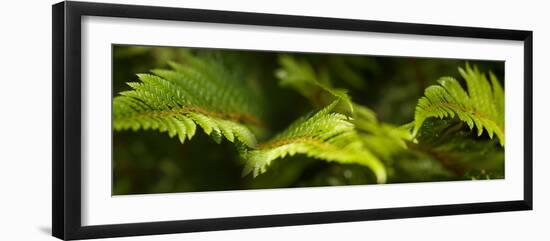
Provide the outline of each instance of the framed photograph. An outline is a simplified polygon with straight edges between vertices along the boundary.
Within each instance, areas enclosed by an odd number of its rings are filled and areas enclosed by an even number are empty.
[[[53,6],[53,235],[61,239],[78,239],[234,229],[525,210],[532,210],[532,31],[466,27],[176,8],[79,2],[68,1]]]

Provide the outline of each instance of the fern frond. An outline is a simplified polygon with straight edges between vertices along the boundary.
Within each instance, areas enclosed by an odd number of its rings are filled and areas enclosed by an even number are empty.
[[[259,145],[258,149],[250,151],[244,154],[247,161],[243,174],[245,175],[252,172],[254,176],[264,173],[273,160],[287,156],[293,156],[297,154],[301,154],[318,159],[346,164],[356,163],[369,167],[375,174],[379,183],[384,183],[386,180],[386,173],[385,168],[381,161],[368,150],[364,148],[361,140],[356,132],[353,124],[349,121],[349,117],[338,113],[332,112],[333,108],[338,104],[338,100],[334,102],[309,117],[304,117],[298,120],[282,132],[266,143]]]
[[[298,60],[289,55],[281,55],[279,58],[279,62],[281,66],[276,72],[276,77],[280,80],[279,84],[284,87],[288,87],[297,91],[312,102],[324,107],[328,103],[330,103],[336,99],[340,99],[349,109],[350,112],[353,112],[353,105],[346,89],[335,88],[331,86],[328,73],[320,70],[318,74],[308,62]]]
[[[257,143],[256,138],[248,126],[262,127],[260,103],[252,90],[247,87],[243,81],[216,62],[198,58],[188,55],[185,65],[170,63],[172,70],[161,69],[151,70],[152,74],[138,74],[139,82],[132,82],[128,83],[132,90],[122,92],[113,99],[113,125],[115,130],[127,130],[152,129],[167,132],[170,137],[178,136],[179,140],[183,143],[185,139],[191,139],[195,133],[196,125],[200,127],[218,143],[223,137],[232,143],[238,141],[250,147],[254,147]]]
[[[284,87],[289,87],[297,91],[313,103],[319,105],[328,100],[334,101],[334,99],[341,100],[344,104],[345,109],[337,108],[338,112],[342,112],[348,114],[354,118],[347,120],[354,125],[356,137],[362,142],[363,151],[369,153],[371,159],[373,157],[379,160],[388,160],[395,154],[407,148],[405,141],[412,140],[408,129],[396,127],[390,124],[382,123],[378,121],[375,113],[367,107],[354,103],[344,89],[332,88],[331,80],[326,72],[321,69],[316,72],[310,64],[306,61],[300,61],[288,55],[283,55],[279,57],[281,67],[276,74],[280,80],[280,84]]]
[[[435,117],[440,119],[457,117],[468,125],[470,129],[476,127],[478,137],[482,134],[484,130],[488,133],[489,137],[497,136],[501,145],[504,146],[505,141],[504,122],[504,92],[502,87],[494,75],[490,74],[491,83],[489,83],[485,74],[480,72],[476,67],[471,68],[467,63],[465,69],[459,68],[459,72],[465,80],[468,91],[467,93],[456,79],[449,77],[440,78],[438,81],[440,85],[435,85],[428,87],[425,91],[425,96],[419,99],[415,113],[415,117],[413,130],[413,134],[416,135],[426,119],[431,117]]]

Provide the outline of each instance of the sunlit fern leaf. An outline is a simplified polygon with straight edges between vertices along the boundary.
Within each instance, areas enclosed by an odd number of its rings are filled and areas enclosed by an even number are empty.
[[[353,120],[348,120],[355,126],[359,138],[363,143],[365,150],[376,155],[380,159],[389,159],[393,154],[406,149],[405,141],[411,139],[408,129],[400,128],[389,124],[378,122],[375,112],[364,106],[352,102],[351,97],[347,94],[345,90],[331,87],[331,81],[326,72],[321,70],[315,71],[312,66],[306,60],[300,61],[288,55],[280,55],[279,60],[281,67],[276,73],[282,86],[294,89],[307,98],[314,104],[320,105],[325,101],[323,97],[331,97],[327,99],[331,101],[338,99],[345,103],[346,112],[341,108],[337,108],[338,111],[346,113],[353,117]]]
[[[504,92],[499,82],[493,74],[490,74],[491,83],[489,83],[485,74],[480,72],[476,67],[471,68],[467,63],[465,69],[459,68],[460,75],[465,79],[468,92],[465,91],[456,79],[449,77],[444,77],[438,80],[439,84],[428,87],[425,91],[425,96],[420,98],[416,107],[413,134],[416,135],[426,119],[432,117],[443,119],[456,117],[467,124],[471,130],[476,127],[478,137],[482,134],[484,130],[488,133],[489,137],[497,136],[501,145],[504,146],[505,141],[504,124]]]
[[[313,103],[319,106],[323,106],[337,99],[341,99],[342,103],[346,105],[350,112],[353,112],[353,105],[350,98],[345,89],[331,87],[330,78],[327,72],[320,70],[317,73],[314,68],[306,61],[301,61],[289,55],[281,55],[279,58],[279,62],[281,66],[276,72],[276,77],[280,80],[279,84],[284,87],[288,87],[297,91]]]
[[[412,140],[412,136],[410,133],[410,127],[399,127],[391,124],[378,121],[376,115],[373,111],[366,107],[358,104],[354,104],[354,109],[355,109],[352,122],[355,126],[364,145],[368,149],[378,157],[383,160],[391,160],[394,155],[407,149],[407,143],[405,142]]]
[[[248,88],[244,81],[230,72],[216,62],[198,58],[188,55],[185,64],[170,63],[172,70],[161,69],[151,70],[152,74],[138,74],[139,82],[132,82],[128,83],[132,90],[122,92],[113,99],[113,125],[115,130],[127,130],[151,129],[169,133],[170,138],[177,136],[182,143],[187,139],[191,139],[195,133],[196,125],[200,127],[217,142],[221,141],[222,137],[231,142],[239,142],[251,147],[256,146],[257,141],[249,126],[261,127],[261,108],[258,99],[252,90]]]
[[[333,108],[337,105],[338,101],[336,101],[312,115],[301,118],[292,124],[285,130],[266,143],[259,145],[257,149],[246,152],[244,156],[247,161],[243,174],[244,176],[252,172],[255,177],[265,172],[272,161],[289,156],[300,154],[310,157],[327,161],[332,161],[344,164],[358,164],[366,166],[371,169],[376,176],[379,183],[384,183],[386,180],[386,172],[384,166],[380,160],[368,150],[363,147],[363,144],[348,117],[342,114],[332,112]]]
[[[406,150],[407,148],[407,141],[411,140],[411,135],[408,129],[401,128],[390,124],[382,123],[377,123],[361,121],[353,121],[359,133],[364,146],[381,159],[386,160],[392,160],[395,155]]]

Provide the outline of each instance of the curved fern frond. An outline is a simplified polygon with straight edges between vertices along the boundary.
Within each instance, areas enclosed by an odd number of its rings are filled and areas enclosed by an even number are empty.
[[[246,152],[244,156],[247,161],[243,174],[246,175],[252,172],[254,176],[264,173],[271,162],[279,158],[301,154],[318,159],[346,164],[359,164],[369,167],[374,173],[379,183],[384,183],[386,180],[386,171],[384,166],[380,160],[368,150],[364,148],[361,140],[355,130],[354,126],[345,115],[333,112],[332,109],[337,105],[338,101],[334,102],[316,113],[308,117],[304,117],[296,121],[285,130],[266,143],[259,145],[257,149]]]
[[[179,140],[183,143],[185,139],[191,139],[195,133],[196,125],[200,127],[217,142],[221,141],[222,137],[231,142],[239,141],[250,147],[256,146],[257,142],[255,136],[249,128],[254,126],[261,127],[261,110],[258,99],[243,81],[216,62],[198,58],[188,55],[185,65],[170,63],[172,70],[161,69],[151,70],[152,74],[138,74],[139,82],[132,82],[128,83],[132,90],[122,92],[113,99],[113,125],[115,130],[127,130],[152,129],[167,132],[170,137],[178,136]]]
[[[335,108],[340,112],[348,114],[353,117],[349,122],[353,124],[356,132],[354,135],[362,142],[362,148],[364,152],[368,153],[369,158],[375,158],[379,160],[389,161],[395,154],[407,149],[406,141],[412,139],[408,129],[396,127],[389,124],[379,122],[374,111],[364,106],[354,103],[345,90],[332,87],[330,76],[321,68],[316,71],[309,62],[303,60],[301,61],[288,55],[280,55],[279,60],[281,67],[277,70],[276,75],[280,80],[281,86],[292,88],[308,99],[315,105],[319,106],[329,101],[339,100],[344,103],[344,108]]]
[[[415,113],[415,117],[413,130],[413,134],[416,135],[426,119],[431,117],[435,117],[440,119],[457,117],[468,125],[470,129],[476,127],[478,137],[482,134],[484,130],[488,133],[489,137],[497,136],[501,145],[504,146],[505,141],[504,120],[504,92],[502,87],[496,77],[490,73],[491,84],[485,74],[480,72],[476,67],[471,68],[467,63],[465,69],[459,68],[460,75],[465,79],[468,92],[465,91],[456,79],[449,77],[440,78],[438,81],[440,85],[435,85],[428,87],[425,91],[425,96],[419,99]]]

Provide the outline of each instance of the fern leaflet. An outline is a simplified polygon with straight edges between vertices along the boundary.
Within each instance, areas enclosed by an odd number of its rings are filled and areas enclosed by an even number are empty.
[[[217,142],[221,141],[222,137],[231,142],[239,142],[253,148],[257,144],[256,137],[248,127],[261,127],[261,110],[258,99],[243,81],[216,62],[187,55],[185,65],[170,63],[172,70],[161,69],[151,70],[152,74],[138,74],[139,82],[132,82],[128,83],[132,90],[122,92],[113,99],[113,125],[115,130],[127,130],[152,129],[167,133],[171,137],[177,136],[182,143],[187,139],[191,139],[196,131],[196,124],[200,127]]]
[[[504,92],[502,87],[496,77],[491,72],[490,77],[491,83],[489,83],[485,74],[480,72],[476,67],[471,68],[467,63],[465,69],[459,68],[459,72],[465,80],[468,91],[467,93],[456,79],[449,77],[443,77],[438,80],[439,84],[428,87],[425,91],[425,96],[419,99],[415,113],[415,117],[413,130],[413,134],[416,135],[426,119],[432,117],[441,118],[439,119],[459,117],[457,118],[466,123],[470,129],[477,128],[477,135],[480,136],[485,129],[491,139],[495,134],[498,138],[501,146],[504,146],[505,141],[504,124]]]
[[[354,124],[365,147],[373,153],[379,158],[387,160],[394,154],[407,148],[405,140],[412,140],[408,130],[404,128],[399,128],[389,124],[379,122],[374,112],[368,108],[353,102],[345,90],[332,87],[331,80],[326,72],[320,71],[318,75],[311,65],[306,61],[301,61],[284,54],[278,58],[282,67],[277,72],[277,76],[280,80],[280,84],[285,87],[289,87],[297,91],[308,99],[314,104],[318,102],[323,102],[324,98],[331,100],[338,99],[345,103],[345,109],[339,108],[335,108],[342,112],[350,114],[353,118],[350,122]]]
[[[265,172],[273,160],[287,156],[293,156],[297,154],[303,154],[318,159],[346,164],[354,163],[363,165],[368,167],[373,171],[377,178],[377,182],[382,183],[386,182],[386,173],[385,168],[381,161],[368,150],[363,147],[363,144],[356,131],[353,124],[349,121],[349,117],[339,113],[332,112],[333,108],[337,105],[339,101],[334,102],[316,113],[308,117],[303,117],[292,124],[285,130],[266,143],[259,145],[257,149],[246,152],[244,156],[247,161],[243,174],[246,175],[251,173],[255,176]]]

